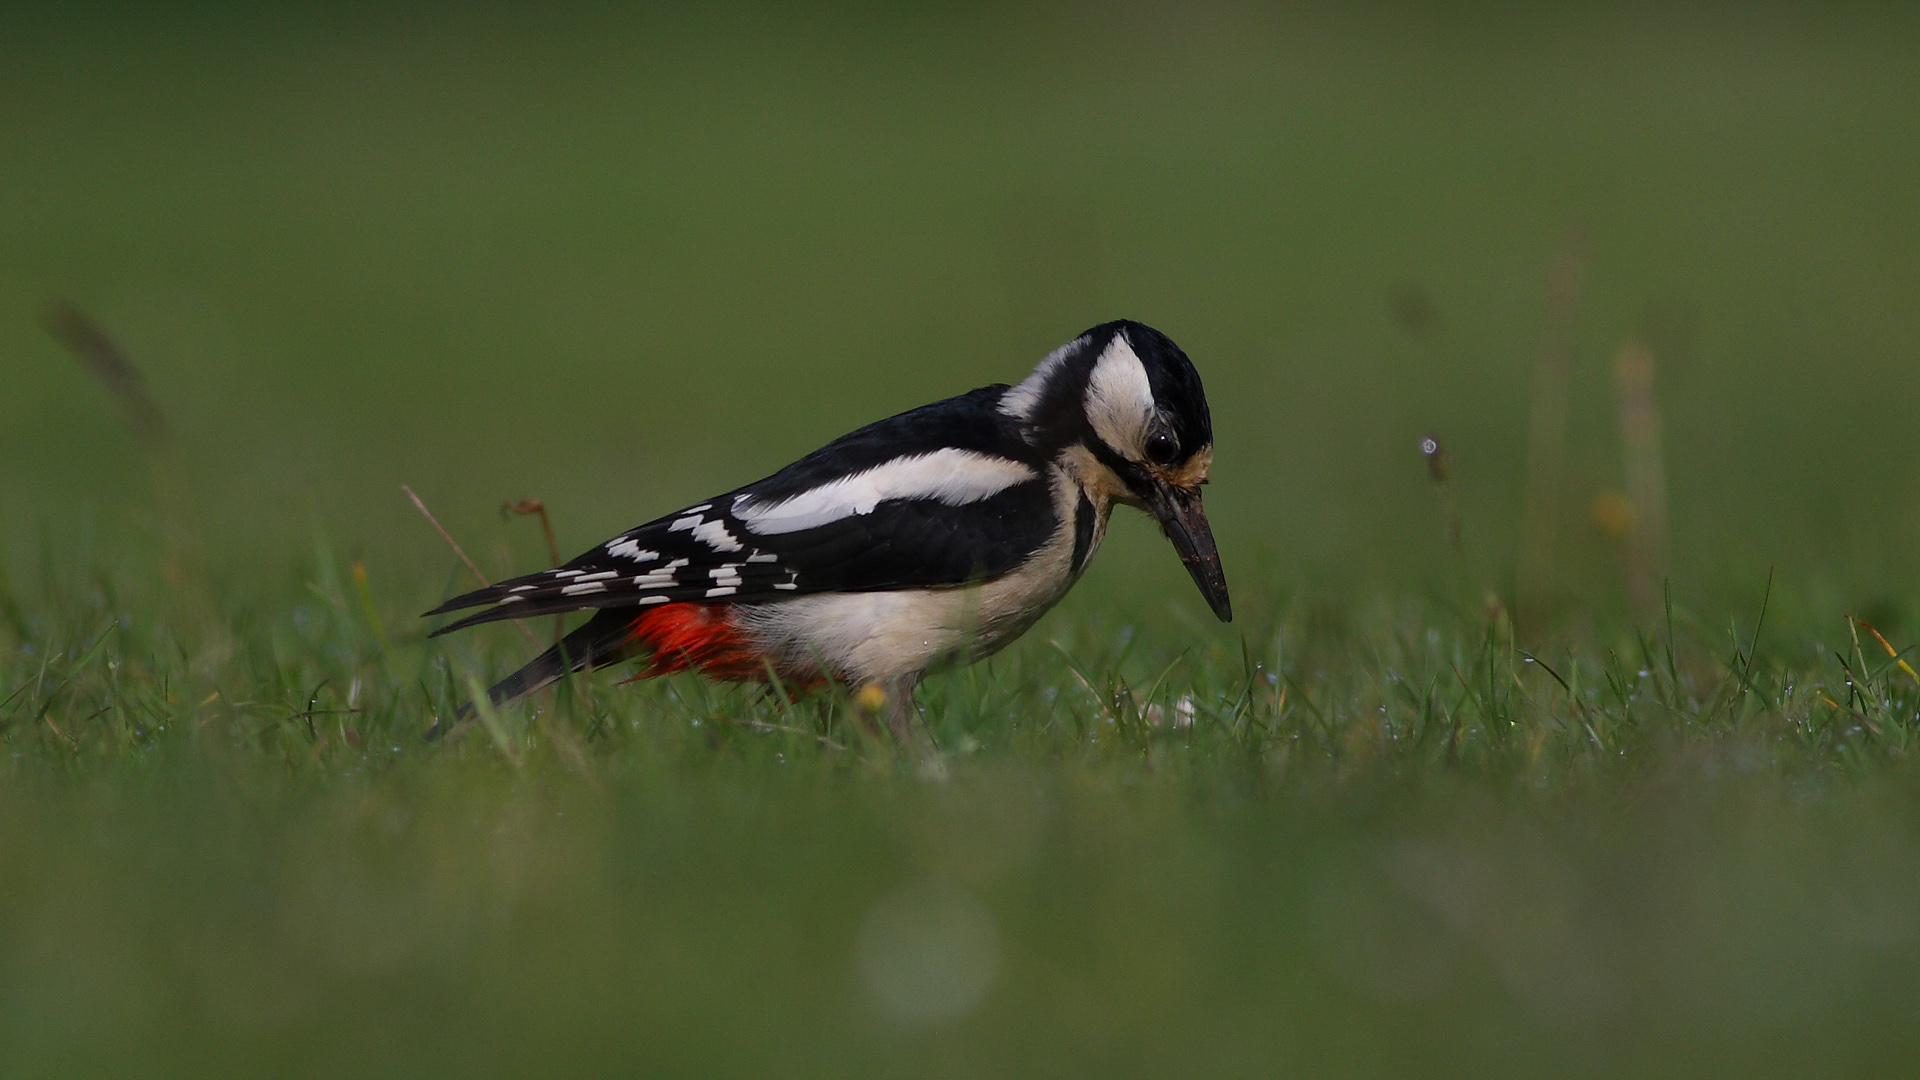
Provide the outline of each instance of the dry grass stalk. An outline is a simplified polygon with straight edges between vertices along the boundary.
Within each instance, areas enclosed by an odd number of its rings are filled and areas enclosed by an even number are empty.
[[[546,508],[540,499],[523,499],[517,502],[505,503],[501,508],[503,517],[512,515],[525,516],[537,516],[541,524],[550,559],[550,568],[557,568],[562,564],[555,534]],[[554,643],[558,644],[565,635],[565,615],[556,615],[554,622]]]
[[[1575,352],[1573,333],[1583,289],[1586,252],[1582,239],[1575,234],[1563,242],[1555,258],[1548,289],[1545,336],[1535,375],[1534,393],[1530,411],[1522,533],[1516,578],[1516,613],[1524,625],[1538,627],[1547,620],[1558,592],[1558,559],[1570,374]]]
[[[1627,506],[1630,510],[1622,568],[1627,592],[1636,617],[1644,621],[1652,618],[1659,610],[1659,584],[1667,575],[1667,499],[1660,417],[1654,393],[1654,357],[1650,347],[1639,341],[1629,341],[1620,348],[1613,368]]]
[[[426,506],[417,494],[407,485],[402,485],[402,490],[436,530],[483,587],[489,587],[491,583]],[[538,648],[539,643],[530,630],[519,619],[513,619],[513,623],[527,639],[529,643]]]
[[[1451,459],[1436,435],[1428,435],[1421,441],[1420,450],[1427,463],[1430,477],[1440,494],[1445,518],[1447,537],[1450,547],[1457,555],[1462,551],[1463,539],[1461,519],[1451,482]]]
[[[55,298],[41,312],[42,328],[69,350],[120,406],[148,468],[159,521],[162,544],[161,571],[199,637],[200,666],[220,662],[232,648],[206,586],[205,561],[194,524],[196,518],[186,471],[172,439],[171,428],[142,373],[127,354],[92,318],[68,301]]]

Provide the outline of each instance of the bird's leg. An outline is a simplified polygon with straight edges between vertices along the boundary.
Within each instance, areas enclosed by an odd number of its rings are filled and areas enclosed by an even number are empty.
[[[884,716],[887,727],[897,746],[904,750],[910,749],[920,753],[931,750],[933,745],[914,698],[914,692],[917,682],[917,676],[905,676],[887,682],[883,687],[885,693]]]
[[[897,747],[908,756],[919,778],[927,782],[944,783],[950,776],[948,766],[933,739],[931,731],[913,696],[918,677],[908,677],[890,682],[886,710],[887,725]]]

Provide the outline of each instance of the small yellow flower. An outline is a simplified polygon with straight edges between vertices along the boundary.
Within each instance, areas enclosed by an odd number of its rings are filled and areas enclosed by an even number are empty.
[[[1633,506],[1626,497],[1616,492],[1608,491],[1600,494],[1594,498],[1592,506],[1592,518],[1595,525],[1603,535],[1614,541],[1624,541],[1632,531],[1634,518]]]
[[[886,704],[888,697],[886,690],[878,683],[869,683],[855,694],[853,700],[855,705],[864,711],[871,713],[878,712]]]

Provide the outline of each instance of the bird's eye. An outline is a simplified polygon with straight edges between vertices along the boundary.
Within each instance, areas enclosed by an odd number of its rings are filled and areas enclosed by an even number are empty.
[[[1163,429],[1151,434],[1146,441],[1145,452],[1148,459],[1156,464],[1164,466],[1171,464],[1178,453],[1178,442],[1172,433]]]

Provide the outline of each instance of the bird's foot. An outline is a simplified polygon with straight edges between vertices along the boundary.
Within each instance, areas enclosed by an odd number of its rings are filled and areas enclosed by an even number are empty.
[[[944,761],[914,698],[915,680],[901,679],[885,683],[869,683],[854,695],[854,703],[868,716],[882,719],[895,749],[907,756],[923,779],[944,781],[947,771]]]

